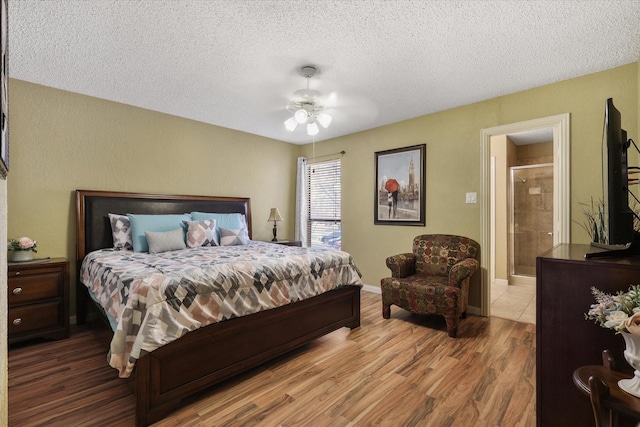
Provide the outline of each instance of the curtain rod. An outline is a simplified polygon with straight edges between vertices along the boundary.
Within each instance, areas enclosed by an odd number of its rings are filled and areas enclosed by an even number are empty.
[[[313,160],[320,158],[328,157],[338,155],[338,154],[342,155],[346,154],[346,151],[342,150],[342,151],[334,153],[327,154],[319,156],[315,156],[314,155]]]

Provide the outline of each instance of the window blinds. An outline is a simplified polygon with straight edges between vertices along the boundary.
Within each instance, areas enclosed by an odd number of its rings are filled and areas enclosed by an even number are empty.
[[[307,234],[310,246],[323,245],[341,249],[341,163],[340,159],[307,165],[308,181]]]

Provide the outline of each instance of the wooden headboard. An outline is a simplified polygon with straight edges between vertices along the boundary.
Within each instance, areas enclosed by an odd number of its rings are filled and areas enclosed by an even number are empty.
[[[195,211],[223,213],[241,213],[245,215],[247,221],[249,237],[251,237],[251,211],[249,198],[202,196],[170,195],[120,192],[76,190],[77,248],[77,261],[79,266],[87,253],[97,249],[114,247],[108,213],[124,214],[128,213],[141,214],[181,214]]]

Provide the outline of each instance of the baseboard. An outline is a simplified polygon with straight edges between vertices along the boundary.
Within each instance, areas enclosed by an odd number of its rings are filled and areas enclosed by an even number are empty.
[[[369,285],[364,284],[362,289],[365,291],[378,294],[381,294],[381,292],[380,288],[375,286]]]
[[[493,284],[502,286],[506,286],[509,284],[508,280],[504,279],[494,279],[493,282]]]
[[[467,313],[473,315],[482,316],[482,311],[480,307],[470,306],[468,306],[467,309]]]

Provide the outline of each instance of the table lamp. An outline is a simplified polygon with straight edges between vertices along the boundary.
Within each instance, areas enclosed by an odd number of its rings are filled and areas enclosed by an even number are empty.
[[[273,231],[273,237],[272,241],[277,243],[277,221],[283,221],[283,219],[279,212],[278,208],[271,208],[270,213],[268,220],[268,221],[272,221],[274,222]]]

